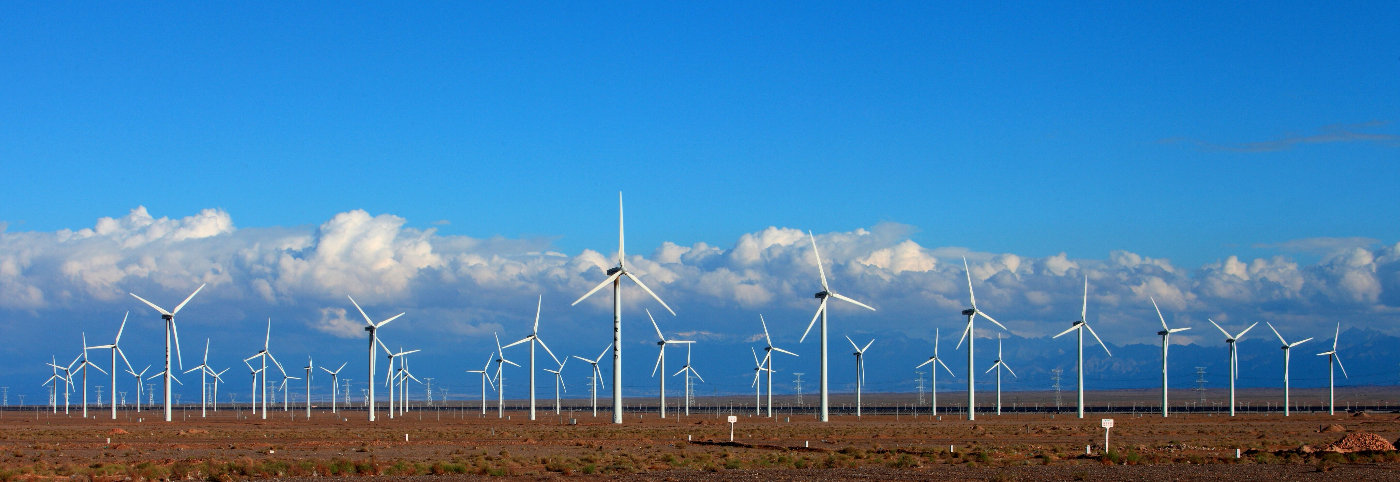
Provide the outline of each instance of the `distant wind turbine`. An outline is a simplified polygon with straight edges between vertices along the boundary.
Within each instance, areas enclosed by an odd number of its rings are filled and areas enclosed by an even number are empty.
[[[1235,416],[1235,384],[1238,376],[1237,341],[1241,338],[1257,324],[1257,322],[1251,325],[1236,335],[1232,335],[1212,320],[1207,318],[1219,331],[1226,335],[1226,340],[1229,350],[1229,408],[1230,416]]]
[[[1189,327],[1185,327],[1172,329],[1168,327],[1154,299],[1149,297],[1159,317],[1163,330],[1156,333],[1162,337],[1162,417],[1167,418],[1169,411],[1168,399],[1167,366],[1167,359],[1169,342],[1169,338],[1171,334],[1192,329]]]
[[[761,325],[764,331],[765,345],[765,353],[764,362],[767,366],[766,372],[768,373],[767,382],[767,416],[772,418],[772,378],[775,371],[772,366],[773,360],[773,352],[783,353],[793,356],[800,356],[795,353],[774,346],[766,326],[766,322],[761,313],[760,316]]]
[[[666,417],[665,366],[665,358],[666,348],[668,344],[693,344],[695,341],[681,340],[670,340],[666,339],[648,310],[645,310],[654,327],[658,336],[659,355],[654,367],[652,376],[656,376],[659,370],[660,374],[659,401],[659,417],[664,419]]]
[[[1111,353],[1093,329],[1087,322],[1087,295],[1088,281],[1086,275],[1084,285],[1084,295],[1080,319],[1073,322],[1072,327],[1051,338],[1056,338],[1077,330],[1077,366],[1078,387],[1077,392],[1078,404],[1077,417],[1083,419],[1085,412],[1084,389],[1084,377],[1083,348],[1084,340],[1083,333],[1086,328],[1111,358]]]
[[[331,405],[332,413],[337,413],[336,404],[336,399],[338,395],[338,373],[343,369],[347,362],[343,362],[342,365],[333,371],[328,369],[323,366],[319,368],[332,376],[332,382],[333,394],[331,399],[332,403]]]
[[[498,418],[504,418],[503,410],[504,404],[503,391],[504,393],[503,364],[510,364],[518,367],[522,367],[518,364],[509,360],[504,357],[502,348],[499,341],[499,336],[495,334],[496,340],[497,352],[497,359],[495,360],[497,364],[496,376],[498,396]]]
[[[489,382],[492,389],[495,390],[495,385],[489,372],[489,367],[492,361],[493,356],[489,356],[486,364],[482,370],[466,370],[466,372],[480,374],[482,379],[481,383],[482,391],[482,415],[486,415],[487,399],[487,386]]]
[[[691,384],[689,379],[692,374],[704,384],[703,378],[694,369],[691,362],[691,348],[694,344],[687,344],[687,351],[686,364],[677,372],[672,376],[678,376],[685,373],[684,408],[684,415],[689,416],[689,412],[691,396]]]
[[[914,368],[917,369],[930,364],[936,364],[943,367],[951,376],[955,377],[954,373],[943,362],[939,355],[939,340],[940,338],[939,329],[935,329],[935,347],[933,355],[927,360]],[[937,376],[936,367],[930,367],[931,375],[931,414],[937,417],[937,383],[936,385]]]
[[[369,334],[368,369],[367,387],[367,404],[368,420],[372,422],[376,420],[375,396],[374,389],[376,353],[377,329],[406,314],[403,312],[376,323],[365,313],[353,298],[346,295],[365,320],[368,325],[364,328]]]
[[[116,360],[119,354],[130,371],[131,365],[120,348],[119,343],[129,314],[129,310],[124,316],[118,332],[112,344],[94,346],[88,348],[95,349],[111,349],[111,373],[110,371],[111,386],[115,388],[111,391],[111,416],[112,420],[117,420],[117,398],[116,381],[117,369]]]
[[[847,340],[856,351],[852,354],[855,356],[857,377],[856,390],[856,413],[857,417],[862,417],[862,412],[861,407],[862,403],[863,373],[864,375],[863,364],[863,358],[864,352],[873,344],[874,338],[863,347],[858,346],[846,335]]]
[[[875,309],[863,303],[830,290],[824,271],[814,237],[809,230],[809,237],[817,263],[822,287],[822,291],[816,293],[814,297],[820,300],[817,312],[799,341],[801,344],[819,318],[821,320],[820,335],[820,407],[819,416],[821,422],[829,422],[829,400],[828,379],[827,306],[828,298],[835,298],[874,311]]]
[[[955,349],[960,348],[963,340],[967,341],[969,346],[968,355],[968,399],[967,420],[975,420],[975,367],[974,352],[975,330],[975,317],[980,316],[1000,327],[1004,330],[1008,329],[984,312],[978,309],[975,300],[975,296],[966,259],[963,258],[969,288],[970,302],[972,307],[961,312],[968,320],[965,328]]]
[[[1286,341],[1271,323],[1265,322],[1275,334],[1282,344],[1281,348],[1285,353],[1284,382],[1284,417],[1290,416],[1289,383],[1289,376],[1290,354],[1291,348],[1298,345],[1311,340],[1311,337],[1295,342],[1291,344]]]
[[[603,383],[599,366],[600,361],[612,347],[610,343],[595,359],[584,358],[576,355],[572,356],[588,363],[592,366],[593,373],[591,394],[592,392],[592,401],[593,415],[596,419],[597,413],[597,389],[599,385]]]
[[[170,312],[151,302],[132,293],[130,295],[159,312],[165,322],[165,357],[163,374],[164,396],[164,417],[166,422],[172,421],[173,412],[172,403],[171,380],[173,376],[170,363],[170,347],[172,335],[174,339],[176,356],[180,367],[182,368],[182,358],[180,354],[178,334],[178,329],[173,317],[207,284],[202,284]]]
[[[535,348],[536,344],[544,348],[557,365],[560,363],[558,359],[538,335],[540,315],[540,311],[542,304],[542,295],[540,295],[537,304],[537,311],[531,333],[527,336],[501,348],[508,348],[523,343],[530,342],[529,397],[529,412],[530,420],[536,420],[536,393],[535,374],[536,370],[535,363]]]
[[[1329,362],[1329,415],[1335,415],[1335,385],[1334,366],[1341,368],[1345,377],[1349,378],[1337,352],[1337,346],[1339,335],[1340,326],[1338,322],[1334,334],[1333,344],[1331,350],[1316,354],[1319,356],[1328,356]]]
[[[996,411],[997,415],[1001,415],[1001,410],[1002,406],[1001,399],[1001,372],[1003,368],[1015,377],[1017,377],[1013,370],[1005,363],[1002,353],[1002,337],[1000,333],[998,335],[998,354],[993,365],[985,372],[989,373],[993,370],[997,370],[996,383],[997,396],[996,399]]]

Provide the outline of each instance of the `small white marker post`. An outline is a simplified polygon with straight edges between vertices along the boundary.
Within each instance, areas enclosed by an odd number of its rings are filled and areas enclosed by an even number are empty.
[[[1109,433],[1111,429],[1114,425],[1114,419],[1108,418],[1110,419],[1101,419],[1101,424],[1105,431],[1105,447],[1104,451],[1106,455],[1109,450]]]
[[[737,416],[730,415],[728,418],[728,422],[731,426],[731,429],[729,441],[733,443],[734,437],[734,425],[737,421]]]

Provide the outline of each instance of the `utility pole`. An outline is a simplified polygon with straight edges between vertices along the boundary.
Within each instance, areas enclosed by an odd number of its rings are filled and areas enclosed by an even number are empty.
[[[923,376],[924,372],[920,370],[915,372],[917,376],[916,378],[918,395],[918,403],[921,407],[925,403],[924,392],[925,389]]]
[[[1205,373],[1206,367],[1202,366],[1195,367],[1197,378],[1195,381],[1197,385],[1193,390],[1198,392],[1199,396],[1199,403],[1204,404],[1205,400],[1204,396],[1205,394],[1205,383],[1206,385]]]
[[[1062,369],[1058,368],[1052,369],[1052,380],[1054,381],[1053,388],[1055,392],[1055,404],[1057,413],[1061,408],[1061,387]]]
[[[803,399],[802,381],[801,377],[805,374],[800,372],[792,374],[795,376],[794,386],[796,397],[797,404],[800,406],[805,406]]]

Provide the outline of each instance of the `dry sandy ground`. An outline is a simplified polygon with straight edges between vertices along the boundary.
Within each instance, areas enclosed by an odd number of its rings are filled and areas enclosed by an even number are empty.
[[[88,419],[44,412],[5,412],[0,419],[0,479],[58,478],[241,479],[386,476],[452,478],[491,476],[550,478],[565,476],[690,480],[716,478],[777,480],[818,478],[951,480],[984,479],[1204,480],[1224,478],[1290,480],[1335,479],[1400,480],[1400,453],[1306,454],[1296,450],[1303,445],[1324,446],[1351,432],[1366,431],[1394,440],[1400,433],[1396,414],[1296,414],[1286,419],[1279,414],[1219,415],[1116,415],[1111,444],[1115,452],[1105,456],[1099,420],[1037,414],[980,415],[977,421],[921,416],[836,417],[824,425],[807,416],[764,418],[740,414],[732,444],[724,416],[711,413],[658,419],[655,414],[628,414],[623,425],[613,425],[604,411],[597,419],[583,412],[558,416],[545,411],[532,423],[525,412],[507,412],[511,420],[479,415],[479,409],[417,410],[399,418],[367,422],[363,411],[336,415],[319,410],[307,421],[303,411],[272,411],[266,421],[242,411],[223,410],[202,420],[197,409],[178,413],[175,423],[156,422],[155,412],[122,412],[115,422],[103,411]]]

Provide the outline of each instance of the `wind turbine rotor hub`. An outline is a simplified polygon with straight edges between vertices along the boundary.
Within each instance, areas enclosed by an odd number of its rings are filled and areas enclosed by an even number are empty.
[[[616,267],[614,267],[607,270],[606,273],[609,276],[613,275],[623,270],[624,269],[620,266]]]
[[[818,299],[824,299],[828,297],[829,293],[826,291],[822,291],[814,294],[814,297]]]
[[[173,315],[167,314],[162,314],[161,316],[163,320],[169,321],[173,319]]]
[[[1165,330],[1157,332],[1157,334],[1160,336],[1166,336],[1170,334],[1170,332]]]
[[[365,331],[372,333],[375,331],[375,327],[371,326],[365,326],[364,328],[364,332]]]
[[[961,314],[965,316],[972,316],[976,314],[978,310],[974,309],[969,308],[971,309],[966,309],[962,310]]]

